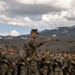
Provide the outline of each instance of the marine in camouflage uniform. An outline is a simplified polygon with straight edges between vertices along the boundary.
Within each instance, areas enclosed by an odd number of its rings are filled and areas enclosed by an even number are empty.
[[[25,50],[23,50],[19,53],[21,53],[20,56],[19,64],[20,66],[20,75],[27,75],[27,69],[26,65],[27,67],[26,60],[26,55]]]
[[[71,66],[70,67],[71,71],[71,75],[75,75],[75,53],[73,53],[71,59]]]
[[[1,52],[2,49],[0,47],[0,75],[1,75],[2,64],[1,60],[2,54],[2,50]]]
[[[11,58],[13,69],[12,75],[17,75],[17,70],[18,70],[17,66],[18,62],[18,57],[16,48],[13,48],[11,51]]]
[[[4,74],[11,75],[12,75],[13,67],[12,69],[12,65],[11,52],[9,51],[7,52],[5,52],[3,53],[1,61],[2,61],[2,73],[1,71],[2,74],[0,75],[6,75]]]
[[[63,63],[64,59],[63,58],[61,55],[62,54],[58,51],[56,54],[55,58],[54,59],[54,75],[63,75],[63,69],[62,71]]]
[[[54,53],[50,53],[50,57],[52,60],[52,75],[53,75],[53,71],[54,59]]]
[[[17,71],[17,75],[20,75],[20,70],[21,70],[20,66],[21,66],[19,62],[20,62],[20,56],[21,50],[18,49],[17,51],[18,61],[17,66],[18,70]]]
[[[13,69],[12,58],[12,57],[11,53],[12,55],[11,51],[9,51],[6,57],[8,65],[7,74],[8,75],[12,75]]]
[[[26,44],[28,51],[29,55],[29,59],[28,60],[30,59],[30,69],[29,74],[32,75],[37,75],[36,68],[36,62],[35,64],[33,59],[32,59],[34,56],[34,52],[37,50],[35,49],[43,45],[44,43],[50,41],[47,39],[43,41],[44,42],[38,43],[37,44],[36,39],[38,32],[38,30],[36,29],[32,29],[31,32],[30,38],[27,40],[25,44]]]
[[[62,70],[63,68],[63,74],[65,75],[69,75],[70,73],[70,68],[69,70],[70,66],[70,58],[69,58],[67,53],[65,53],[67,52],[63,53],[64,62],[63,66]]]
[[[51,56],[50,57],[50,53],[47,49],[43,58],[43,74],[46,75],[52,75],[53,71],[52,73],[52,68],[53,60]]]
[[[1,60],[1,65],[2,67],[0,71],[0,75],[5,75],[8,69],[8,60],[7,59],[8,51],[9,50],[5,49],[2,51]]]
[[[38,59],[36,55],[36,53],[33,57],[32,59],[31,57],[30,66],[30,75],[39,75],[38,66],[37,65]]]
[[[37,75],[43,75],[42,68],[42,60],[43,56],[41,50],[39,52],[38,50],[36,56],[37,68]]]

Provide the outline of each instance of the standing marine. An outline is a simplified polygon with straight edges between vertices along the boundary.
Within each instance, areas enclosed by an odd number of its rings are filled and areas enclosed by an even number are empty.
[[[39,43],[36,41],[37,36],[39,33],[37,29],[33,29],[31,30],[30,39],[29,37],[25,44],[27,57],[27,61],[29,61],[29,66],[30,64],[29,71],[29,75],[37,75],[36,69],[37,70],[36,65],[37,64],[33,62],[35,62],[34,57],[34,53],[36,52],[36,48],[40,47],[41,46],[45,43],[49,41],[51,39],[46,39],[43,41]]]

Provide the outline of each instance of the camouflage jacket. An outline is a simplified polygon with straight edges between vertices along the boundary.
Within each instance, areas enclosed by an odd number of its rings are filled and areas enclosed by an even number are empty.
[[[30,56],[34,55],[32,54],[37,50],[35,49],[43,45],[45,43],[40,42],[42,43],[38,43],[35,41],[37,40],[30,37],[26,42],[26,45],[29,52],[29,56]]]

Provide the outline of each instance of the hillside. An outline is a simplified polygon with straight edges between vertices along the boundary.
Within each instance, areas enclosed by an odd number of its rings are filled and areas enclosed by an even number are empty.
[[[48,49],[53,52],[57,51],[59,49],[60,51],[64,51],[68,52],[66,51],[70,52],[75,51],[75,37],[67,37],[69,38],[65,37],[55,37],[45,36],[47,37],[41,36],[43,37],[38,37],[37,39],[38,43],[43,40],[47,38],[50,38],[54,40],[50,41],[42,46],[42,47],[37,48],[40,49],[44,51],[46,49]],[[20,40],[22,39],[3,39],[5,40],[0,40],[0,47],[3,48],[4,48],[4,45],[8,44],[10,46],[17,46],[17,48],[22,49],[24,45],[25,41],[24,39]]]
[[[59,27],[55,29],[47,30],[47,29],[41,32],[40,35],[41,36],[51,36],[64,37],[71,37],[75,36],[75,26],[71,27]]]

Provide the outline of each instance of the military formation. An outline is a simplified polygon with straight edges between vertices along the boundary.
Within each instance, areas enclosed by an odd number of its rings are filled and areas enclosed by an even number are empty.
[[[69,53],[57,51],[56,53],[52,53],[48,50],[47,49],[43,52],[39,50],[38,49],[31,60],[29,59],[28,61],[27,59],[25,50],[18,50],[14,49],[8,50],[10,49],[5,49],[1,51],[0,54],[0,75],[35,75],[33,74],[38,75],[75,75],[75,53],[73,52],[74,53]]]
[[[54,53],[50,52],[50,50],[46,49],[44,50],[40,49],[42,50],[38,50],[38,47],[42,46],[43,44],[49,42],[47,41],[51,41],[51,39],[49,38],[42,41],[38,43],[36,40],[37,35],[39,34],[37,29],[33,29],[32,28],[31,33],[30,37],[25,42],[23,49],[20,50],[15,48],[16,47],[11,46],[10,49],[8,46],[4,46],[6,47],[2,50],[0,50],[0,75],[75,75],[75,53],[73,52],[74,53],[70,53],[62,52],[58,51]]]

